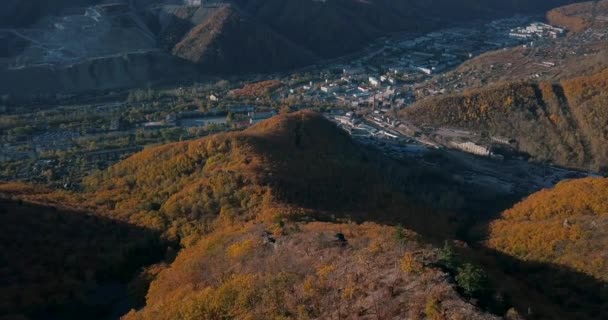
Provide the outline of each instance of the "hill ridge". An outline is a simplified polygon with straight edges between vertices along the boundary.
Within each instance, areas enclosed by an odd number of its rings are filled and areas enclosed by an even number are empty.
[[[593,75],[571,78],[558,83],[517,81],[500,83],[462,93],[428,98],[403,111],[402,116],[409,121],[419,124],[456,127],[474,130],[516,139],[520,150],[528,153],[539,160],[550,161],[560,165],[584,169],[604,170],[608,159],[608,150],[604,141],[608,140],[608,120],[605,106],[608,99],[605,94],[608,89],[608,69]]]

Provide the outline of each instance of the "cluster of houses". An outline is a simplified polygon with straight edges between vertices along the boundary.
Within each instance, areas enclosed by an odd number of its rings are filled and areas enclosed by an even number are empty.
[[[528,40],[542,38],[551,38],[555,39],[561,36],[565,33],[564,29],[557,27],[544,23],[538,22],[534,22],[527,26],[511,29],[509,36],[513,38]]]
[[[438,83],[437,87],[420,90],[434,75],[446,71],[483,52],[521,44],[529,40],[509,36],[509,33],[517,27],[530,23],[531,19],[527,17],[516,17],[507,19],[499,19],[486,24],[484,28],[469,28],[463,27],[444,29],[416,37],[397,35],[382,39],[372,46],[372,51],[335,67],[339,72],[328,73],[303,84],[299,82],[288,90],[287,96],[294,96],[304,101],[323,101],[350,108],[366,107],[399,109],[415,102],[417,98],[439,94],[447,90]],[[559,29],[544,24],[532,23],[530,29],[559,33]]]

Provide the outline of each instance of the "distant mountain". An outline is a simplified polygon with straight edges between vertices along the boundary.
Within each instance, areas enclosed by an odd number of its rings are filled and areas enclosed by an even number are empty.
[[[206,71],[222,73],[247,72],[254,72],[283,69],[311,63],[316,59],[315,55],[306,49],[298,46],[271,29],[257,23],[232,6],[225,6],[213,12],[205,21],[191,29],[172,49],[172,54],[176,56],[195,63]]]
[[[472,19],[500,17],[520,12],[540,12],[571,1],[542,1],[538,2],[504,1],[479,1],[475,0],[457,1],[438,0],[428,1],[413,0],[396,2],[387,0],[363,1],[347,0],[315,1],[282,0],[236,0],[219,3],[230,7],[249,23],[252,28],[266,30],[262,35],[258,32],[254,39],[264,39],[256,49],[265,48],[261,51],[249,49],[247,41],[239,41],[241,33],[226,32],[225,39],[234,43],[241,43],[241,47],[226,47],[221,50],[224,54],[234,53],[235,56],[226,60],[239,65],[239,59],[251,60],[251,56],[272,52],[278,52],[276,58],[289,61],[285,66],[306,64],[311,59],[301,59],[300,55],[291,55],[289,50],[284,50],[282,55],[279,49],[288,41],[290,47],[297,46],[306,53],[311,53],[318,58],[330,58],[346,54],[359,49],[372,40],[391,32],[402,31],[417,32],[429,30]],[[191,20],[196,27],[195,34],[213,34],[230,25],[223,25],[222,20],[207,12],[214,12],[214,8],[203,7],[192,14]],[[199,49],[207,45],[203,39],[197,42],[190,31],[178,51]],[[186,55],[186,59],[198,63],[202,61]],[[270,36],[271,31],[284,37]],[[200,16],[206,16],[207,21],[201,21]],[[207,26],[199,26],[200,22]],[[273,64],[266,67],[273,68]],[[218,71],[225,70],[218,67]],[[228,40],[233,37],[237,39]]]
[[[559,5],[574,2],[566,0],[523,1],[437,0],[427,1],[417,0],[399,1],[379,0],[369,1],[347,0],[316,1],[284,0],[249,0],[217,1],[197,7],[185,6],[181,1],[161,0],[119,1],[108,2],[97,0],[61,0],[52,2],[37,0],[8,0],[0,6],[0,40],[8,44],[6,48],[0,48],[0,81],[13,77],[31,79],[40,73],[55,75],[67,80],[49,84],[46,76],[39,77],[40,89],[7,80],[3,83],[0,93],[21,97],[53,95],[59,92],[81,92],[101,89],[95,83],[104,82],[102,89],[113,89],[180,80],[171,70],[178,69],[185,63],[190,64],[187,71],[175,72],[191,80],[201,74],[236,74],[282,70],[312,64],[322,59],[338,57],[358,50],[374,39],[396,31],[422,32],[471,20],[509,16],[515,13],[541,12]],[[98,79],[94,72],[89,78],[67,69],[87,69],[94,59],[120,59],[119,54],[162,55],[166,65],[160,75],[152,64],[147,69],[118,68],[111,74],[116,78]],[[148,75],[148,82],[140,81],[142,75]],[[88,6],[97,6],[92,10],[86,11]],[[84,83],[78,87],[70,83]]]
[[[504,137],[508,137],[516,140],[518,148],[540,160],[552,161],[556,164],[584,169],[606,170],[608,161],[608,111],[606,107],[608,103],[608,69],[595,75],[574,78],[555,83],[514,82],[497,84],[464,93],[437,97],[423,100],[402,112],[404,118],[422,125],[443,126],[470,129]]]

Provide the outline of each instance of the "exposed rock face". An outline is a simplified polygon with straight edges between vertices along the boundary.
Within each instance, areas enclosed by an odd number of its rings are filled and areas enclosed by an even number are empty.
[[[55,0],[51,1],[43,0],[3,0],[0,6],[0,27],[25,27],[29,26],[37,21],[41,18],[48,15],[57,15],[70,8],[79,7],[83,8],[101,2],[101,0]]]
[[[88,60],[67,66],[59,66],[41,65],[16,69],[0,70],[0,94],[10,94],[16,97],[24,97],[35,95],[62,92],[75,93],[94,90],[106,90],[137,86],[147,86],[162,81],[184,79],[193,74],[191,65],[161,52],[157,52],[137,53]]]

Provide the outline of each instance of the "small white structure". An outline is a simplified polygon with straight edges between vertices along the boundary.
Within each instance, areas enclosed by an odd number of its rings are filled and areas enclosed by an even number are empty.
[[[380,85],[380,81],[377,78],[373,77],[369,77],[369,81],[370,85],[374,86],[378,86]]]
[[[427,75],[431,75],[432,73],[432,69],[424,67],[417,67],[416,69]]]
[[[453,147],[462,151],[482,156],[490,156],[491,154],[490,148],[485,146],[478,145],[472,142],[465,142],[461,143],[452,141],[450,144]]]
[[[336,84],[328,84],[330,85],[325,85],[321,87],[321,91],[329,94],[337,92],[339,88]]]

